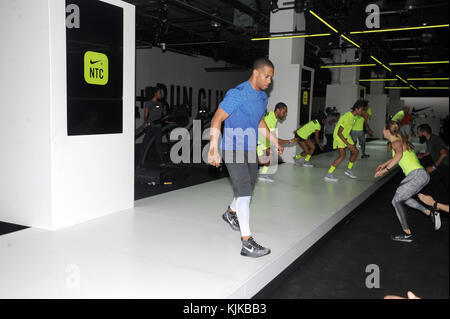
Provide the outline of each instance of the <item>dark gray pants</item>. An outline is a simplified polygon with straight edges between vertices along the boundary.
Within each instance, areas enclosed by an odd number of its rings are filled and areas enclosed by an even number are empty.
[[[225,163],[232,182],[235,198],[241,197],[252,196],[258,172],[258,159],[256,151],[223,151],[223,160]]]
[[[422,169],[418,169],[409,173],[407,177],[403,179],[398,188],[392,201],[392,205],[394,206],[397,216],[401,224],[403,230],[410,229],[407,220],[405,208],[403,205],[404,204],[410,207],[418,210],[425,214],[427,209],[424,206],[414,199],[412,197],[419,193],[428,183],[430,179],[429,175],[426,170]]]

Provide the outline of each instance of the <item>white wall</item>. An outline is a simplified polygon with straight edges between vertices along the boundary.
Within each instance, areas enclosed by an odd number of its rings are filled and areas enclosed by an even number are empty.
[[[420,113],[425,113],[431,116],[435,116],[440,119],[446,118],[449,114],[449,97],[411,97],[409,98],[401,98],[402,101],[404,101],[405,105],[414,108],[418,109],[431,106],[432,108]]]
[[[51,167],[50,154],[50,92],[48,88],[50,84],[49,29],[48,9],[47,0],[15,0],[15,1],[0,1],[0,97],[0,146],[2,150],[0,158],[0,220],[25,225],[34,225],[45,228],[51,226],[51,192],[50,173]]]
[[[193,107],[192,114],[194,117],[197,113],[197,103],[199,90],[203,88],[207,91],[211,90],[212,95],[211,102],[211,109],[215,110],[216,90],[222,90],[225,94],[228,90],[249,79],[251,75],[251,71],[241,72],[206,72],[204,68],[215,67],[223,67],[226,65],[223,61],[216,62],[211,58],[199,56],[200,57],[192,57],[167,51],[165,52],[158,48],[151,49],[140,49],[136,50],[136,96],[141,95],[141,90],[148,86],[155,86],[158,82],[166,85],[169,91],[168,95],[170,95],[170,85],[180,86],[182,95],[182,87],[192,87],[193,91]],[[143,123],[143,109],[140,109],[141,118],[135,122],[137,127]],[[167,97],[170,104],[170,96]]]
[[[0,220],[13,223],[47,229],[56,229],[129,208],[134,205],[134,50],[135,33],[134,7],[118,0],[104,0],[106,2],[124,7],[124,80],[123,101],[124,119],[123,134],[91,136],[67,136],[66,73],[65,2],[58,0],[18,0],[0,2],[0,40],[7,50],[1,50],[0,63],[1,68],[0,83],[2,99],[0,111],[0,146],[7,151],[1,156],[0,203]],[[3,32],[10,29],[14,32]]]
[[[326,105],[332,107],[336,107],[341,114],[342,115],[347,112],[352,108],[354,104],[359,98],[359,85],[353,84],[343,85],[339,85],[332,84],[327,86],[326,97]]]

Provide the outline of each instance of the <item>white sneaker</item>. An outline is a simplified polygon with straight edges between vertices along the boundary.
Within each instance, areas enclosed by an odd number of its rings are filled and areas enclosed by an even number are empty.
[[[301,165],[304,167],[306,167],[310,168],[314,167],[314,165],[309,163],[310,162],[305,162]]]
[[[358,176],[354,175],[353,171],[348,169],[346,169],[344,173],[349,177],[353,179],[356,179],[357,177]]]
[[[324,181],[334,182],[338,182],[339,180],[339,179],[334,177],[332,174],[328,173],[327,173],[324,178],[326,180]]]
[[[439,230],[441,227],[441,220],[439,211],[434,211],[432,210],[430,215],[433,223],[434,224],[434,228],[435,230]]]
[[[269,177],[267,176],[259,176],[258,179],[258,181],[266,183],[274,183],[275,181]]]

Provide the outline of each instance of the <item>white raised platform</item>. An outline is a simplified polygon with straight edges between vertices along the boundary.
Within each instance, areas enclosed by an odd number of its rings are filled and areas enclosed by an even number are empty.
[[[357,162],[354,169],[359,178],[353,181],[343,175],[347,160],[334,174],[342,179],[337,183],[326,183],[323,178],[336,153],[327,153],[311,158],[317,168],[309,169],[284,163],[273,177],[277,182],[273,184],[257,184],[251,206],[251,229],[257,242],[272,249],[272,254],[258,259],[252,259],[240,256],[240,234],[232,230],[220,217],[232,200],[232,189],[228,179],[222,179],[137,201],[135,208],[53,232],[32,228],[6,235],[0,237],[0,298],[172,298],[176,299],[197,298],[251,298],[356,207],[386,182],[390,177],[375,182],[373,175],[378,164],[390,157],[386,150],[386,141],[368,143],[367,151],[372,157]]]

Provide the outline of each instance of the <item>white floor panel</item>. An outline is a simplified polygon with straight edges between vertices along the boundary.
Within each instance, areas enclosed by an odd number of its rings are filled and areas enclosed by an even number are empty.
[[[276,182],[272,184],[257,183],[251,206],[251,230],[258,242],[271,248],[272,254],[258,259],[250,259],[240,256],[240,235],[225,224],[221,217],[232,198],[232,188],[228,179],[219,180],[137,201],[135,208],[57,231],[51,232],[31,228],[0,237],[0,298],[250,298],[275,277],[385,182],[389,177],[377,182],[373,178],[374,170],[381,161],[389,158],[385,142],[371,142],[366,150],[372,157],[357,162],[353,171],[360,178],[352,180],[343,175],[343,171],[348,161],[343,162],[334,174],[341,179],[336,183],[327,183],[322,179],[337,153],[327,153],[312,158],[315,168],[297,167],[291,164],[281,165],[273,177]]]

